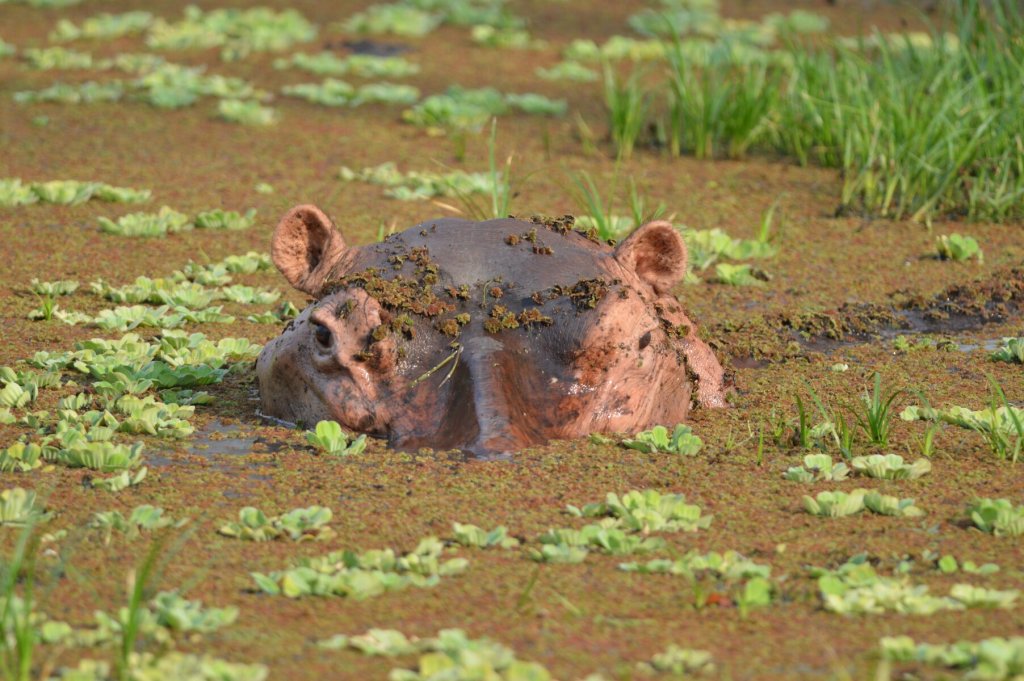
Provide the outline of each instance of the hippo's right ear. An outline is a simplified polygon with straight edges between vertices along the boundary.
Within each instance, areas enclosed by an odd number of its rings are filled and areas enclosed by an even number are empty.
[[[317,295],[334,266],[348,248],[341,234],[323,211],[312,205],[300,205],[291,209],[281,220],[275,230],[272,238],[271,253],[274,264],[294,287],[313,296]]]
[[[667,293],[685,277],[689,252],[681,235],[668,221],[653,221],[642,226],[632,233],[615,249],[614,257],[623,266],[634,271],[660,295]]]

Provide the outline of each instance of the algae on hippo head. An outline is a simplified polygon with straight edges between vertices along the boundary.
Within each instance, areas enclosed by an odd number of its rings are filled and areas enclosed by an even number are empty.
[[[261,353],[257,366],[264,414],[306,424],[332,419],[346,428],[386,439],[397,448],[461,448],[480,455],[507,452],[551,439],[579,437],[591,432],[633,432],[659,423],[680,423],[695,402],[707,407],[724,404],[723,371],[670,290],[685,276],[687,252],[680,234],[667,222],[649,222],[615,247],[574,229],[571,218],[473,222],[457,219],[431,220],[363,248],[349,246],[326,214],[312,205],[294,207],[277,226],[271,246],[274,263],[291,284],[316,299]]]

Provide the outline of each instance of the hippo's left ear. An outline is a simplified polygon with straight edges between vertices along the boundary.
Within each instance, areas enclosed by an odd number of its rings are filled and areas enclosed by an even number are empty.
[[[614,258],[623,266],[634,271],[659,294],[668,293],[686,274],[688,251],[680,233],[668,221],[656,221],[645,224],[635,231],[615,248]]]
[[[274,232],[272,239],[271,253],[274,264],[294,287],[313,296],[317,296],[328,276],[348,248],[341,234],[327,215],[316,206],[307,204],[294,207],[281,219]]]

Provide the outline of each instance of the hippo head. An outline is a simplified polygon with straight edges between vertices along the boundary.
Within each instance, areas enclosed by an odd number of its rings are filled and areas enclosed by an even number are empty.
[[[294,207],[276,227],[272,245],[273,262],[291,284],[315,299],[261,354],[256,365],[264,414],[309,425],[328,418],[349,429],[385,438],[396,448],[458,448],[482,455],[506,452],[555,438],[576,438],[592,432],[632,432],[658,423],[673,424],[685,419],[693,401],[709,407],[723,405],[722,368],[670,292],[686,273],[687,250],[678,232],[667,222],[647,223],[614,248],[589,233],[574,229],[571,218],[525,221],[505,219],[475,222],[457,219],[430,220],[373,245],[350,247],[328,217],[314,205]]]

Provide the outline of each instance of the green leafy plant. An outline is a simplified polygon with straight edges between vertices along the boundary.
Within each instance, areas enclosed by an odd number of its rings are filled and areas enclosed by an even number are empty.
[[[14,100],[20,104],[50,102],[72,104],[86,104],[98,102],[115,102],[121,100],[125,93],[125,85],[119,81],[109,81],[101,83],[93,81],[88,81],[83,83],[72,85],[57,83],[44,89],[36,90],[19,91],[14,93]]]
[[[712,673],[715,669],[711,653],[705,650],[685,648],[676,644],[671,644],[662,652],[654,655],[649,662],[640,663],[639,667],[649,673],[666,673],[679,676],[687,676],[699,674]]]
[[[248,125],[268,126],[276,123],[279,119],[278,111],[270,107],[263,106],[252,100],[230,99],[222,99],[218,104],[218,117],[226,121]]]
[[[316,54],[296,53],[286,58],[274,60],[275,69],[284,69],[292,67],[320,75],[329,76],[338,76],[350,74],[365,78],[400,78],[416,75],[420,70],[419,65],[397,56],[384,56],[353,54],[340,58],[333,53],[324,51]]]
[[[634,438],[623,440],[622,444],[626,447],[648,453],[668,452],[688,456],[695,456],[703,446],[702,440],[692,432],[691,428],[683,424],[677,424],[671,434],[665,426],[656,426],[649,430],[637,433]]]
[[[527,554],[530,559],[540,562],[569,563],[582,561],[591,550],[614,555],[626,555],[656,551],[665,548],[665,540],[658,537],[649,537],[632,534],[630,528],[619,527],[614,523],[603,522],[588,524],[579,529],[567,528],[552,529],[538,537],[541,548],[531,548]]]
[[[627,529],[645,534],[652,532],[672,532],[683,531],[692,532],[710,527],[713,516],[702,514],[700,507],[687,502],[684,494],[663,494],[655,490],[649,489],[641,491],[635,490],[620,497],[614,493],[609,493],[606,497],[605,501],[586,505],[581,508],[570,505],[566,509],[569,514],[578,517],[608,517],[616,519],[619,525]]]
[[[739,264],[719,263],[715,265],[715,277],[717,282],[733,286],[761,286],[765,280],[767,275],[760,271],[755,269],[749,264]]]
[[[100,441],[102,442],[79,442],[68,448],[58,450],[53,459],[58,462],[73,468],[86,468],[102,472],[112,472],[136,468],[141,464],[143,444],[140,442],[130,446]]]
[[[876,455],[854,457],[851,462],[852,469],[860,474],[875,478],[895,480],[919,478],[931,470],[931,462],[927,459],[920,459],[912,464],[905,463],[902,456],[894,454],[883,455],[875,454]]]
[[[508,535],[507,527],[500,526],[488,531],[474,525],[455,522],[453,526],[453,538],[460,545],[469,547],[484,548],[498,547],[503,548],[512,548],[519,545],[519,540]]]
[[[122,216],[115,221],[105,217],[98,218],[101,232],[131,237],[150,237],[163,236],[169,233],[176,233],[192,229],[193,225],[187,216],[164,205],[158,213],[133,213]]]
[[[109,544],[113,532],[116,531],[124,534],[127,539],[133,540],[139,537],[143,531],[151,531],[171,526],[180,527],[188,520],[176,521],[170,517],[164,515],[164,509],[148,505],[141,505],[134,508],[126,518],[120,511],[95,512],[87,523],[89,527],[104,530],[104,543]]]
[[[913,499],[901,499],[897,497],[885,495],[875,492],[868,492],[864,497],[864,506],[869,510],[875,513],[883,515],[905,517],[917,517],[925,514],[919,507],[915,506]]]
[[[188,632],[209,633],[234,623],[238,615],[238,608],[233,606],[222,608],[204,608],[201,600],[187,600],[174,591],[164,591],[157,594],[150,603],[150,607],[156,617],[156,624],[178,632]]]
[[[992,360],[999,361],[1024,364],[1024,337],[1017,338],[1007,337],[1002,339],[1003,345],[990,355]]]
[[[30,67],[39,70],[45,70],[58,69],[62,70],[81,69],[90,69],[94,66],[91,54],[56,46],[44,48],[28,48],[22,51],[22,57]]]
[[[322,596],[334,595],[353,598],[358,600],[413,586],[422,588],[436,585],[441,577],[456,575],[466,570],[467,561],[461,557],[441,561],[444,545],[433,536],[422,540],[412,552],[400,556],[390,549],[368,551],[361,554],[349,550],[333,552],[321,557],[298,560],[296,566],[287,570],[268,574],[251,573],[260,590],[270,594],[296,598],[309,595]]]
[[[146,43],[149,48],[171,50],[221,48],[221,58],[225,61],[234,61],[255,52],[268,51],[281,52],[287,50],[297,43],[311,42],[317,34],[317,28],[294,9],[279,11],[264,7],[257,7],[245,9],[229,8],[216,9],[205,12],[197,6],[187,6],[181,21],[173,22],[160,18],[156,19],[148,31]]]
[[[966,672],[965,676],[972,678],[1010,681],[1024,666],[1024,639],[1017,637],[993,637],[976,642],[961,641],[951,644],[916,643],[908,636],[880,638],[879,645],[881,657],[886,660],[903,663],[918,663],[935,667],[955,669]]]
[[[55,298],[53,297],[72,295],[79,287],[79,282],[74,280],[41,281],[37,278],[33,278],[30,283],[30,290],[37,295]]]
[[[194,220],[195,227],[199,229],[227,230],[234,231],[247,229],[252,226],[255,220],[256,210],[252,208],[243,214],[236,211],[225,211],[221,209],[215,209],[198,213]]]
[[[419,37],[430,33],[443,22],[443,15],[403,4],[396,3],[392,4],[377,4],[369,6],[366,10],[351,16],[345,23],[345,30],[354,33],[381,34],[386,33],[408,37]]]
[[[600,77],[596,71],[578,62],[567,60],[561,62],[550,68],[538,67],[534,73],[541,79],[555,81],[560,80],[564,80],[572,82],[596,82]]]
[[[328,454],[335,456],[351,456],[360,454],[366,447],[366,435],[362,434],[354,439],[344,432],[339,424],[334,421],[319,421],[314,432],[307,433],[306,437],[308,442]]]
[[[1003,498],[999,499],[981,498],[970,503],[967,511],[974,525],[983,531],[998,536],[1019,536],[1024,535],[1024,505],[1014,506],[1010,500]]]
[[[815,497],[803,496],[802,501],[804,509],[809,513],[813,515],[828,517],[842,517],[855,514],[864,509],[864,498],[866,490],[858,489],[850,492],[834,491],[822,491]]]
[[[132,11],[119,14],[104,13],[85,19],[79,26],[66,19],[59,20],[55,28],[50,34],[50,41],[65,42],[85,39],[98,40],[117,38],[127,35],[143,32],[149,28],[153,21],[153,14],[145,11]]]
[[[26,490],[19,487],[14,487],[0,491],[0,525],[24,527],[49,519],[51,514],[40,509],[36,504],[36,493],[30,490]]]
[[[849,467],[844,462],[834,463],[830,455],[826,454],[808,454],[803,457],[803,466],[788,468],[783,477],[787,480],[801,482],[824,481],[840,481],[846,479],[850,471]]]
[[[225,524],[217,531],[223,535],[253,541],[265,541],[283,538],[288,538],[294,541],[319,540],[329,539],[335,532],[327,526],[333,516],[330,508],[315,506],[306,508],[298,508],[281,515],[268,517],[261,511],[253,507],[245,507],[239,511],[239,521]]]
[[[4,449],[0,449],[0,472],[24,472],[41,467],[43,450],[39,445],[21,442],[16,442]]]
[[[938,257],[943,260],[955,260],[961,262],[965,261],[973,257],[977,258],[979,262],[983,261],[983,254],[977,242],[973,237],[960,235],[958,232],[948,235],[941,235],[936,238]]]
[[[394,657],[419,653],[416,670],[397,668],[391,671],[389,678],[399,681],[426,681],[430,679],[449,678],[456,679],[483,678],[494,681],[550,681],[551,676],[541,665],[519,660],[511,649],[487,638],[471,639],[460,629],[441,630],[436,636],[422,639],[407,636],[396,630],[371,629],[363,635],[353,636],[339,635],[319,642],[318,647],[330,649],[354,649],[366,655]]]

